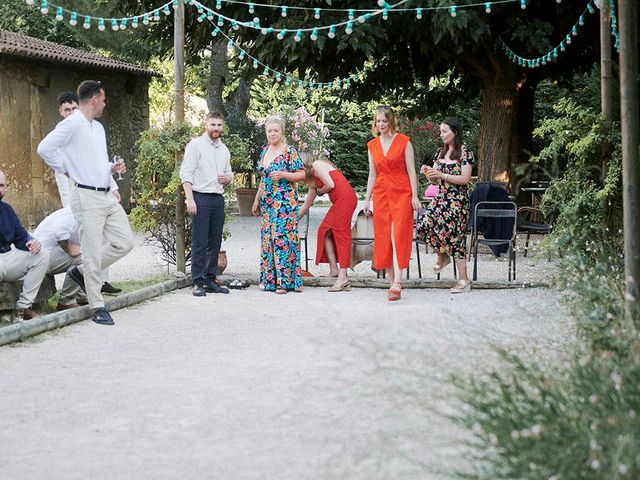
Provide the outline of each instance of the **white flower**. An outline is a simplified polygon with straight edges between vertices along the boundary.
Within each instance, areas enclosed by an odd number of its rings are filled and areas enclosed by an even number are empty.
[[[580,358],[578,362],[581,367],[584,367],[590,363],[590,357],[587,355],[585,355]]]
[[[595,404],[597,402],[598,398],[598,396],[594,394],[593,394],[589,397],[589,401],[591,404]]]
[[[493,434],[489,434],[489,441],[492,446],[496,446],[498,442],[497,436],[496,435],[492,433]]]
[[[600,465],[600,463],[597,459],[593,459],[591,463],[591,468],[595,470],[599,469]]]
[[[618,467],[618,472],[623,475],[625,475],[627,472],[628,474],[628,467],[624,464],[620,464]]]
[[[521,433],[517,430],[513,430],[511,433],[511,438],[514,439],[514,440],[519,438],[520,434]]]
[[[537,424],[536,424],[531,427],[531,432],[533,435],[537,437],[541,432],[541,426]]]

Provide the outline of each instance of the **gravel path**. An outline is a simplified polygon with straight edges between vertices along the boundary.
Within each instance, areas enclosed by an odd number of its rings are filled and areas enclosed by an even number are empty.
[[[86,321],[0,350],[0,462],[3,480],[155,479],[447,479],[451,468],[465,467],[464,434],[443,415],[459,409],[447,377],[452,373],[471,373],[497,364],[493,344],[540,358],[555,358],[561,344],[573,342],[573,328],[555,294],[545,289],[481,290],[453,297],[445,290],[406,290],[401,302],[387,303],[384,289],[359,289],[331,295],[319,287],[279,296],[252,288],[197,299],[186,289],[114,314],[116,327],[104,327]],[[250,244],[258,225],[256,219],[236,219],[239,228],[226,243],[230,256],[229,274],[245,275],[257,256],[257,246]],[[135,273],[136,254],[126,269],[112,268],[112,277]],[[145,263],[140,272],[163,267]]]

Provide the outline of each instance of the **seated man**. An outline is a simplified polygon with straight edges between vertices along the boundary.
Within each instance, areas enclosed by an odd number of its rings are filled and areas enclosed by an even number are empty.
[[[43,248],[49,252],[47,275],[54,275],[67,272],[72,267],[81,264],[81,254],[78,230],[78,226],[70,207],[66,207],[56,211],[44,218],[32,235],[39,240]],[[59,311],[77,307],[76,297],[80,292],[80,286],[66,274],[56,310]]]
[[[16,304],[16,308],[23,311],[23,319],[29,320],[39,315],[31,308],[47,270],[49,256],[49,252],[42,249],[39,241],[31,237],[20,223],[13,208],[2,200],[6,192],[7,182],[5,173],[0,170],[0,281],[16,282],[22,279],[23,283],[22,291]]]

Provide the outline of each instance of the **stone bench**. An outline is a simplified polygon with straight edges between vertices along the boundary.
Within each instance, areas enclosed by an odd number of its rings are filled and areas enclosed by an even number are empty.
[[[22,282],[0,282],[0,323],[13,322],[19,319],[16,313],[15,306],[22,289]],[[49,298],[57,292],[54,276],[46,274],[34,302],[34,309],[39,312],[44,309]]]

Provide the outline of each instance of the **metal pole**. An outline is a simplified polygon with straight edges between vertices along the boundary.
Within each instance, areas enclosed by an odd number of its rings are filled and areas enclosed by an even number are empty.
[[[618,11],[620,72],[622,156],[624,243],[625,265],[625,313],[627,318],[640,326],[640,304],[638,282],[640,282],[640,222],[637,215],[640,210],[640,117],[638,75],[638,63],[637,0],[618,0]]]
[[[185,113],[184,100],[184,17],[185,13],[183,0],[177,0],[177,7],[174,13],[174,49],[175,115],[175,122],[184,122]],[[185,199],[183,190],[179,187],[176,202],[176,270],[184,273],[186,269],[185,250]],[[177,169],[181,166],[183,152],[176,152],[175,165]]]

